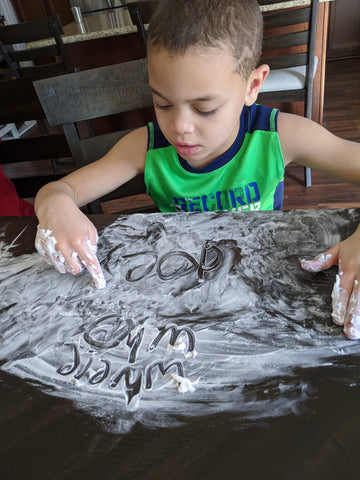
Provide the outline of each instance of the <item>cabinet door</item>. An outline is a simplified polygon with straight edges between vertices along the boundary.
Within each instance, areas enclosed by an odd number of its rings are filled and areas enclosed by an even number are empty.
[[[12,0],[12,3],[20,23],[23,22],[34,20],[39,18],[43,18],[49,15],[46,10],[44,3],[40,0]]]
[[[74,21],[69,0],[12,0],[12,3],[18,18],[19,22],[24,22],[46,17],[55,14],[59,14],[62,24],[65,25]]]
[[[47,10],[51,11],[50,15],[59,14],[62,24],[66,25],[74,21],[74,18],[71,9],[70,0],[42,0],[47,6]]]
[[[350,56],[355,55],[360,55],[360,0],[336,0],[330,3],[330,18],[329,25],[328,48],[328,58],[333,58]]]

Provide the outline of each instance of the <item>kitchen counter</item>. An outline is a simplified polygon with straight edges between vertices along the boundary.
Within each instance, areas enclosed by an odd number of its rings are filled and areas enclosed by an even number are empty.
[[[288,0],[290,1],[286,2],[281,6],[272,4],[266,5],[261,5],[260,7],[262,11],[269,11],[278,9],[283,8],[288,8],[300,6],[305,5],[311,3],[307,0]],[[321,3],[332,1],[336,1],[334,0],[320,0],[320,4]],[[258,0],[260,4],[261,4],[261,0]]]

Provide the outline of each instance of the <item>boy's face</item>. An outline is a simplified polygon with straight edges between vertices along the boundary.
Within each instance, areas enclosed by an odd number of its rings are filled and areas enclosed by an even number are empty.
[[[229,50],[220,48],[198,48],[183,54],[170,55],[166,49],[150,49],[148,54],[149,76],[149,82],[152,90],[156,114],[159,125],[165,137],[175,148],[180,156],[187,160],[189,164],[195,168],[201,168],[227,151],[235,140],[239,130],[240,113],[246,100],[247,82],[235,70],[235,61]]]

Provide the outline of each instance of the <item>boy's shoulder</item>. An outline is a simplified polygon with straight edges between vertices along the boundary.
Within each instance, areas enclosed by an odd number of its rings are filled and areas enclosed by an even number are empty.
[[[278,109],[269,107],[264,105],[254,103],[253,105],[249,106],[245,106],[242,113],[243,119],[242,119],[248,133],[252,133],[257,130],[267,131],[272,132],[277,132],[277,118],[279,113]]]
[[[148,123],[147,127],[148,131],[148,150],[163,148],[170,146],[170,144],[165,137],[162,132],[159,126],[157,121],[152,122]]]
[[[279,112],[277,118],[277,130],[280,136],[282,141],[287,140],[291,142],[295,133],[301,136],[301,133],[305,127],[305,130],[312,129],[314,125],[313,121],[303,116],[297,114],[285,112]]]

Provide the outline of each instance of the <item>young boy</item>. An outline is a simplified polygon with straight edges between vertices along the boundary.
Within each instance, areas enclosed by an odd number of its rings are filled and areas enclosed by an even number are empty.
[[[36,242],[38,251],[61,272],[79,273],[85,266],[91,273],[97,286],[104,287],[105,283],[96,255],[97,231],[79,207],[111,191],[143,171],[148,191],[162,211],[251,210],[281,208],[283,188],[284,167],[291,162],[322,171],[360,185],[360,145],[336,137],[317,124],[303,118],[256,105],[257,96],[269,71],[268,65],[259,65],[262,39],[262,15],[256,0],[160,0],[152,19],[148,34],[148,56],[149,82],[153,95],[157,123],[135,130],[121,140],[100,160],[74,172],[62,180],[45,186],[37,195],[35,206],[40,225]],[[302,267],[310,271],[320,271],[338,264],[339,270],[333,293],[333,321],[343,327],[348,338],[360,338],[360,227],[352,236],[311,261],[302,261]]]

